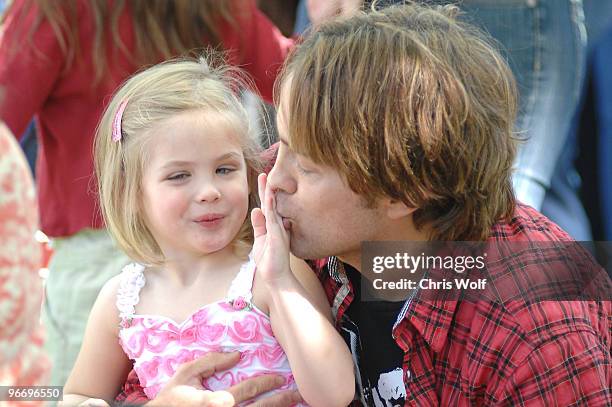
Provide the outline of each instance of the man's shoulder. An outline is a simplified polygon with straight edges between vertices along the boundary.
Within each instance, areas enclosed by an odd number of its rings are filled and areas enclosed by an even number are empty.
[[[513,215],[509,220],[502,220],[493,225],[488,242],[505,241],[569,241],[573,240],[567,233],[556,224],[535,209],[522,203],[518,203],[515,208]]]
[[[507,396],[506,392],[516,384],[541,379],[547,383],[556,382],[554,375],[549,374],[550,369],[564,371],[564,360],[580,360],[581,365],[609,364],[609,350],[612,344],[610,319],[605,316],[611,315],[610,302],[584,301],[548,301],[536,303],[519,303],[501,304],[483,301],[474,303],[460,304],[456,311],[446,348],[439,353],[453,355],[460,364],[454,367],[463,372],[463,380],[473,388],[485,387],[497,398],[502,399]],[[596,379],[597,373],[589,372]]]
[[[546,301],[612,300],[612,283],[606,271],[599,262],[597,255],[598,247],[592,242],[577,242],[558,226],[536,210],[528,206],[518,204],[511,219],[499,222],[493,227],[490,237],[482,246],[487,256],[486,269],[483,276],[487,281],[487,288],[492,296],[503,303],[518,299],[523,304],[535,304]]]
[[[470,336],[478,342],[478,338],[486,337],[495,338],[500,345],[510,345],[509,338],[513,338],[514,345],[523,348],[528,352],[565,335],[574,333],[602,339],[609,342],[612,328],[608,316],[612,314],[612,304],[608,301],[543,301],[537,302],[511,301],[504,303],[500,303],[488,301],[478,301],[466,307],[460,304],[456,311],[456,319],[461,320],[467,317],[470,322]],[[490,342],[482,345],[491,346]]]
[[[537,389],[540,381],[549,387],[542,396],[544,400],[556,400],[564,392],[555,389],[561,383],[587,383],[593,386],[594,392],[584,397],[596,397],[596,392],[605,389],[605,382],[610,379],[610,349],[612,345],[611,322],[612,309],[609,301],[544,301],[535,303],[507,303],[493,312],[486,313],[487,322],[471,334],[470,342],[474,345],[469,354],[484,355],[477,367],[468,368],[467,372],[475,371],[480,372],[489,363],[497,368],[490,371],[491,375],[487,381],[496,381],[494,395],[500,399],[519,397]],[[482,303],[477,306],[479,315],[490,308],[490,304]],[[480,385],[481,376],[475,375],[467,379],[476,385]],[[491,337],[490,341],[482,340]]]
[[[504,319],[515,321],[522,334],[532,343],[573,331],[587,331],[599,325],[597,309],[601,314],[606,308],[609,316],[610,308],[609,293],[605,294],[611,282],[590,251],[588,244],[577,242],[552,221],[531,207],[518,203],[511,219],[496,224],[487,243],[487,279],[496,299],[493,303],[482,302],[481,306],[490,307],[495,303]]]

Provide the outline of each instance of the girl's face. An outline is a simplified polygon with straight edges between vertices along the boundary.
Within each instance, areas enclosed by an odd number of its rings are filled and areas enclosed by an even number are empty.
[[[187,111],[176,115],[162,122],[151,131],[142,181],[142,207],[147,225],[167,260],[189,257],[198,257],[227,248],[237,235],[248,213],[248,194],[247,169],[237,130],[225,116],[213,112]]]

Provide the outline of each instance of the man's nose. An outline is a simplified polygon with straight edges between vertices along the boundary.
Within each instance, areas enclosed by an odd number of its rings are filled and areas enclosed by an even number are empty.
[[[286,159],[279,156],[276,161],[272,169],[268,175],[268,183],[272,189],[278,191],[290,194],[293,194],[297,189],[297,183],[286,161]]]

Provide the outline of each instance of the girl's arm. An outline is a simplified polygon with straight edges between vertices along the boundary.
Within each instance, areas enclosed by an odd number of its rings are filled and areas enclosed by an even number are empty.
[[[330,321],[331,313],[321,285],[313,272],[303,263],[290,258],[289,249],[291,236],[284,227],[282,219],[276,209],[276,194],[267,183],[266,174],[259,174],[258,183],[261,208],[252,209],[251,216],[254,237],[253,250],[259,280],[268,292],[268,306],[274,334],[285,351],[294,377],[301,395],[307,403],[313,406],[346,406],[352,401],[355,391],[355,382],[352,359],[346,345]]]
[[[306,402],[312,406],[347,406],[353,400],[355,387],[353,363],[347,346],[332,324],[331,310],[321,284],[315,274],[304,261],[291,256],[291,269],[293,273],[287,279],[277,280],[273,286],[269,286],[269,308],[273,331],[276,337],[288,356],[293,375],[299,388],[300,393]]]
[[[252,211],[251,218],[255,238],[253,248],[254,257],[257,265],[257,275],[268,291],[268,305],[273,331],[288,357],[292,372],[303,399],[312,406],[346,406],[352,401],[354,394],[354,377],[352,359],[346,345],[330,321],[331,315],[323,290],[314,273],[302,262],[295,261],[289,253],[290,235],[284,227],[282,219],[276,209],[276,200],[275,193],[267,183],[267,176],[261,173],[258,178],[258,187],[262,208],[257,208]]]
[[[100,292],[90,314],[81,348],[74,366],[64,388],[64,394],[62,405],[74,406],[89,399],[101,399],[94,405],[102,405],[101,400],[105,401],[111,406],[133,365],[120,346],[118,337],[119,329],[118,311],[115,305],[119,275],[106,283]]]

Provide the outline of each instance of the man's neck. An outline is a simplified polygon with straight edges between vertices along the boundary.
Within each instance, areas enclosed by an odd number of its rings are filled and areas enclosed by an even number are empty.
[[[408,221],[399,223],[393,227],[386,229],[385,235],[377,238],[376,241],[418,241],[422,242],[429,241],[429,227],[426,225],[419,229],[415,229],[411,219]],[[362,251],[360,247],[359,249],[351,252],[336,255],[336,257],[344,263],[349,264],[358,271],[363,274],[361,261],[362,259]]]
[[[419,229],[415,228],[411,218],[393,224],[393,225],[385,229],[385,235],[378,237],[377,241],[386,241],[390,242],[397,241],[406,241],[425,242],[429,241],[428,236],[430,236],[430,228],[426,225]],[[362,287],[366,292],[371,291],[377,291],[373,287],[373,283],[376,278],[380,278],[380,274],[376,274],[371,270],[365,270],[362,266],[362,246],[358,250],[351,252],[337,255],[338,259],[344,263],[349,265],[359,272],[362,277]],[[384,292],[379,292],[381,300],[390,301],[400,301],[406,299],[409,294],[409,290],[384,290]],[[377,297],[376,293],[371,292],[368,294]]]

